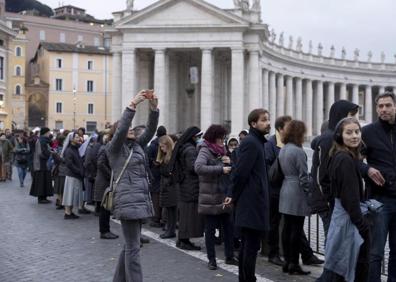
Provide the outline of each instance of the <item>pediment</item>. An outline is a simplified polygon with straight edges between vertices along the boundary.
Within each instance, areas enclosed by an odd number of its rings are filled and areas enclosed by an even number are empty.
[[[152,5],[115,23],[116,29],[139,27],[158,27],[181,26],[191,27],[192,26],[233,26],[238,25],[245,26],[249,24],[248,22],[241,18],[228,12],[218,8],[202,0],[161,0]]]

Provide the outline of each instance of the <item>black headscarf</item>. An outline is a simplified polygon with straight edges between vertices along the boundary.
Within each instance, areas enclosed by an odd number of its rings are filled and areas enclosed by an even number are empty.
[[[175,145],[170,162],[169,161],[170,168],[173,170],[175,168],[175,164],[180,153],[182,147],[187,143],[192,143],[193,145],[193,140],[191,139],[201,132],[200,128],[196,127],[197,126],[192,126],[185,130],[185,131],[178,140]]]

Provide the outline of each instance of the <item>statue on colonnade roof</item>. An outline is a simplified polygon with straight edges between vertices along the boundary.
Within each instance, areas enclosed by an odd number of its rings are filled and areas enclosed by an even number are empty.
[[[132,11],[134,6],[134,0],[127,0],[126,2],[127,10],[128,10]]]

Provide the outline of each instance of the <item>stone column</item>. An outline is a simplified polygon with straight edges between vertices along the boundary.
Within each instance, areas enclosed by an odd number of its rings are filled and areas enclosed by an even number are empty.
[[[122,99],[121,108],[122,112],[124,108],[128,106],[131,100],[136,94],[137,89],[136,68],[136,50],[134,49],[123,50],[122,57]]]
[[[307,136],[312,136],[313,128],[312,130],[313,124],[313,92],[312,81],[308,79],[309,80],[306,80],[306,120],[307,132]]]
[[[303,96],[302,92],[303,90],[302,83],[302,79],[300,78],[296,78],[296,119],[301,120],[303,119]]]
[[[112,58],[112,65],[113,69],[112,80],[112,113],[111,122],[113,123],[120,119],[122,109],[122,61],[121,52],[114,52]]]
[[[231,131],[233,134],[237,134],[243,129],[247,127],[245,120],[244,111],[244,91],[245,87],[244,80],[244,49],[233,49],[232,51],[231,82],[232,80],[231,91],[231,121],[232,119]]]
[[[166,67],[166,62],[165,49],[156,49],[155,52],[154,75],[154,89],[157,96],[158,96],[159,102],[160,115],[159,120],[159,125],[163,125],[168,126],[169,104],[166,88],[166,78],[167,72]]]
[[[212,124],[213,120],[213,107],[214,103],[213,98],[213,91],[214,87],[213,82],[214,81],[213,62],[212,49],[202,49],[202,63],[201,86],[201,129],[204,131]]]
[[[373,113],[372,106],[373,108],[372,101],[372,89],[371,85],[366,85],[365,88],[365,119],[367,123],[369,123],[373,122]]]
[[[286,87],[287,91],[286,102],[286,114],[292,116],[293,116],[294,99],[293,98],[293,79],[291,76],[287,76],[286,81]]]
[[[328,119],[329,117],[330,110],[332,105],[334,104],[335,100],[335,86],[333,82],[328,82],[327,87],[327,98],[326,111],[326,115],[325,119]]]
[[[282,74],[278,74],[277,77],[277,117],[284,115],[285,111],[285,106],[284,87],[284,77]]]
[[[314,134],[317,135],[321,134],[320,133],[321,126],[324,119],[323,113],[324,103],[323,84],[323,82],[321,81],[317,81],[316,86],[316,112],[315,121],[316,121],[315,125],[315,130]]]
[[[340,99],[343,100],[348,100],[347,85],[345,83],[341,83],[340,86]]]
[[[359,105],[359,85],[355,84],[353,86],[352,98],[352,102],[357,105]]]
[[[276,116],[276,104],[277,100],[276,93],[276,75],[274,72],[270,72],[269,75],[269,89],[270,95],[269,93],[270,98],[269,103],[270,103],[269,107],[271,123],[272,132],[274,132],[274,127]]]
[[[256,109],[262,107],[261,95],[260,90],[260,80],[261,82],[260,75],[261,75],[259,61],[259,51],[257,50],[253,50],[249,52],[249,112],[254,109]]]
[[[268,70],[263,70],[263,78],[262,82],[263,86],[263,108],[267,110],[269,110],[269,74]]]

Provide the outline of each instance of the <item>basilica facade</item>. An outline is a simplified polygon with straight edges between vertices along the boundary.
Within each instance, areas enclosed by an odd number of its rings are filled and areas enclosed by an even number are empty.
[[[114,25],[106,30],[106,36],[111,37],[113,60],[112,118],[117,121],[123,108],[127,106],[132,96],[140,89],[154,88],[159,97],[161,114],[160,123],[168,127],[170,132],[177,132],[191,125],[198,125],[204,130],[212,123],[222,124],[228,127],[232,133],[237,133],[242,129],[247,127],[247,114],[253,109],[263,107],[270,111],[272,122],[279,116],[287,114],[304,121],[307,125],[309,137],[319,134],[322,122],[327,119],[330,105],[338,99],[348,99],[360,105],[359,118],[366,124],[376,119],[374,103],[375,96],[396,86],[396,64],[387,64],[383,54],[380,62],[372,62],[370,53],[364,61],[356,49],[352,60],[347,59],[344,49],[338,58],[333,47],[330,54],[324,54],[321,44],[316,48],[309,46],[309,51],[303,51],[301,39],[297,39],[295,43],[291,37],[285,45],[283,34],[278,35],[268,30],[268,26],[262,22],[260,1],[234,1],[235,9],[222,9],[202,0],[161,0],[139,11],[133,10],[133,1],[128,1],[127,10],[114,13]],[[148,108],[146,104],[137,114],[135,124],[144,124]]]

